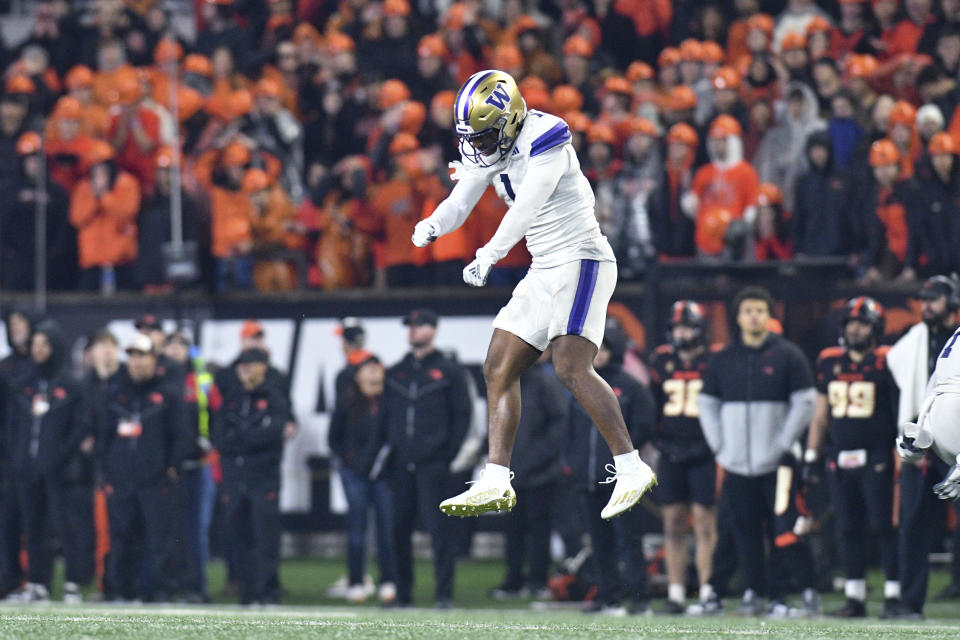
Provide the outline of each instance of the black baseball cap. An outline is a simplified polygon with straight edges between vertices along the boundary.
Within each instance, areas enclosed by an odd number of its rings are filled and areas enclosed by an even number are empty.
[[[349,343],[353,343],[365,335],[365,329],[357,318],[353,317],[345,317],[341,319],[338,329],[338,333],[343,339]]]
[[[613,326],[606,326],[602,343],[611,353],[612,357],[616,360],[622,361],[628,347],[629,341],[629,337],[619,327]]]
[[[956,286],[945,276],[940,275],[931,277],[924,282],[920,290],[915,296],[920,299],[933,300],[945,296],[949,299],[955,294]]]
[[[269,355],[265,350],[254,347],[242,351],[240,355],[237,359],[237,364],[252,363],[269,363]]]
[[[162,325],[159,319],[154,314],[145,314],[135,321],[135,328],[138,330],[162,330]]]
[[[409,326],[415,326],[430,325],[436,327],[438,323],[438,316],[436,312],[430,309],[421,308],[413,310],[407,314],[403,320],[403,324]]]

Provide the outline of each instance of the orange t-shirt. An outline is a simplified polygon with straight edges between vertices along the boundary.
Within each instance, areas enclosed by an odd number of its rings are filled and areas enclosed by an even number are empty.
[[[748,163],[742,161],[728,168],[720,168],[714,162],[701,167],[695,174],[692,190],[698,197],[699,201],[698,213],[710,207],[727,208],[734,218],[741,218],[746,208],[756,203],[759,187],[759,178],[754,168]]]
[[[885,235],[888,248],[897,258],[901,263],[905,261],[908,242],[908,231],[905,207],[899,202],[895,201],[891,202],[892,191],[888,189],[882,189],[879,195],[876,213],[885,230]]]

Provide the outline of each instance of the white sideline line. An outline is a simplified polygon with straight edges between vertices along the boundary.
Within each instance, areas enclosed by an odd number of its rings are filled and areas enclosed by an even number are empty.
[[[360,612],[315,609],[265,608],[264,607],[250,608],[233,605],[183,607],[108,605],[93,606],[57,605],[34,604],[26,606],[20,605],[0,606],[4,616],[15,615],[22,618],[72,615],[78,619],[93,615],[109,618],[113,616],[175,615],[212,617],[219,616],[240,616],[265,615],[275,617],[308,618],[357,618]]]

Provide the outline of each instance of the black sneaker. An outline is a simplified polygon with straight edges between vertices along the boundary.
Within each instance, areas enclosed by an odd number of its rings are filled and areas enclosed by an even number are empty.
[[[652,611],[648,602],[644,600],[631,600],[627,607],[627,613],[632,616],[651,615]]]
[[[723,602],[715,592],[709,599],[689,605],[686,610],[687,615],[694,616],[707,616],[720,615],[724,613],[724,606]]]
[[[683,603],[682,603],[667,599],[663,612],[664,613],[670,615],[681,615],[685,613],[686,609]]]
[[[899,599],[889,598],[884,601],[884,607],[882,612],[879,617],[883,619],[912,620],[924,620],[923,613],[914,610],[903,604]]]
[[[866,617],[866,610],[865,603],[852,598],[847,598],[844,606],[831,614],[832,617],[843,618],[862,618]]]

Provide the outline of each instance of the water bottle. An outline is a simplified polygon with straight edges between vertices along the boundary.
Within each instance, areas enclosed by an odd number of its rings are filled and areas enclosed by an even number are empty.
[[[114,268],[112,264],[106,264],[101,269],[101,294],[106,296],[113,295],[116,290],[116,276]]]

